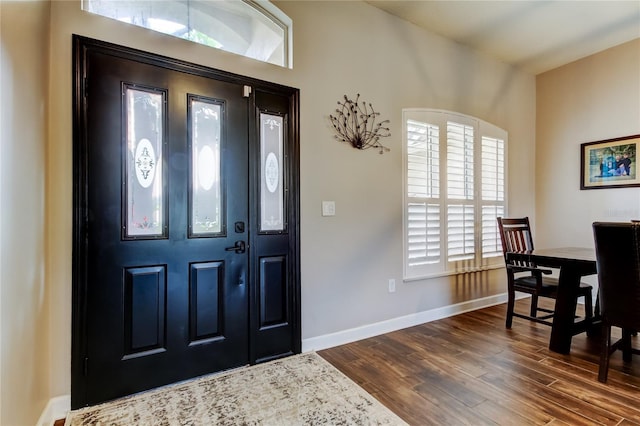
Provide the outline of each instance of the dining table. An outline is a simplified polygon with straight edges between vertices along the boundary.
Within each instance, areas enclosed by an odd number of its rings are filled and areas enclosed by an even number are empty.
[[[507,261],[528,261],[540,267],[559,268],[558,287],[549,346],[550,351],[566,354],[570,353],[572,336],[586,331],[589,335],[597,334],[599,319],[598,308],[593,318],[576,318],[576,311],[579,286],[583,276],[597,274],[597,266],[595,248],[566,247],[538,249],[516,252],[506,252]]]

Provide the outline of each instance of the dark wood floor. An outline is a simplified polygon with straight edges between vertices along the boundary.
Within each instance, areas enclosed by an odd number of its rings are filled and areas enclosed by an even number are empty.
[[[570,356],[548,351],[550,327],[515,318],[511,331],[504,328],[506,305],[498,305],[318,352],[325,358],[411,425],[596,425],[640,425],[640,357],[635,356],[631,364],[624,364],[619,350],[612,356],[607,384],[598,383],[599,340],[588,338],[584,333],[574,337]],[[519,301],[517,305],[524,312],[527,301]],[[640,337],[634,337],[633,346],[640,347]],[[614,329],[615,336],[619,336],[619,331]]]

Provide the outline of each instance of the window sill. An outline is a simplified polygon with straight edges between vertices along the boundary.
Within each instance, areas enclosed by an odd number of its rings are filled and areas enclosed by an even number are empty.
[[[409,282],[420,281],[428,279],[450,276],[456,275],[469,274],[504,268],[504,264],[498,264],[496,265],[490,265],[478,267],[468,268],[452,271],[444,271],[431,274],[426,274],[414,277],[404,277],[402,282]]]

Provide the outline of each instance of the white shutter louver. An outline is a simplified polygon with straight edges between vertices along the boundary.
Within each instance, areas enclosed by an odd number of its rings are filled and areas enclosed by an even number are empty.
[[[440,262],[440,206],[437,201],[440,195],[440,180],[439,127],[426,123],[411,120],[407,120],[406,124],[407,152],[407,196],[408,201],[406,217],[407,225],[407,249],[408,265],[413,266],[427,264],[432,264]]]
[[[449,121],[447,125],[447,194],[449,200],[457,199],[474,202],[474,127]],[[448,243],[447,258],[449,262],[471,259],[475,257],[474,209],[473,204],[448,204],[447,209],[447,237]]]
[[[481,173],[482,181],[482,199],[486,201],[504,201],[505,182],[504,181],[504,140],[486,137],[482,137]]]
[[[504,217],[504,206],[482,206],[482,257],[485,258],[503,256],[501,240],[497,223],[497,217]]]
[[[454,204],[447,205],[447,237],[448,244],[447,257],[449,262],[472,259],[475,257],[474,206],[472,205]]]
[[[432,264],[440,262],[440,208],[438,204],[414,203],[408,204],[407,228],[407,252],[409,266],[413,266],[425,264]]]
[[[474,136],[473,127],[453,122],[447,122],[447,195],[449,199],[459,199],[474,200]]]
[[[502,247],[497,224],[497,217],[503,217],[505,212],[504,206],[505,192],[504,170],[505,168],[504,159],[505,155],[504,148],[504,141],[500,139],[483,136],[482,139],[481,171],[482,182],[482,257],[485,258],[498,256],[502,256]]]
[[[406,124],[407,126],[407,184],[408,196],[414,198],[439,198],[440,177],[439,134],[439,127],[430,124],[417,122],[409,119]]]

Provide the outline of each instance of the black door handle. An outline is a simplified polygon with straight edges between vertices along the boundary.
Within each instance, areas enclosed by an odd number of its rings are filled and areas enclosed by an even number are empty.
[[[240,240],[235,242],[234,246],[225,248],[225,251],[235,251],[235,253],[242,254],[240,253],[245,253],[246,249],[246,246],[244,241]]]

